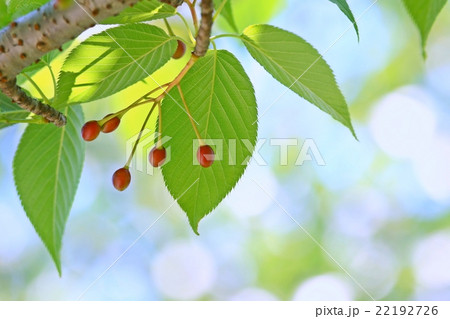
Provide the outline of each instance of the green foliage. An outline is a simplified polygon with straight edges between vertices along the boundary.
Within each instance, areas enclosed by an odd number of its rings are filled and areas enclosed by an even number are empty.
[[[214,0],[214,3],[216,11],[220,11],[221,16],[225,19],[232,30],[234,32],[239,34],[239,30],[236,24],[233,12],[231,0]]]
[[[69,123],[62,130],[50,125],[29,125],[25,131],[14,160],[14,175],[18,192],[27,215],[48,249],[59,271],[61,271],[60,252],[63,232],[75,194],[81,172],[84,155],[84,146],[79,135],[83,117],[79,106],[67,107],[73,104],[89,102],[113,95],[146,78],[164,66],[171,58],[177,47],[177,37],[168,35],[164,30],[156,26],[140,23],[170,17],[176,14],[176,9],[157,0],[143,0],[114,17],[104,20],[102,24],[124,24],[92,36],[75,48],[66,59],[60,73],[52,106],[67,113]],[[234,187],[242,175],[252,154],[257,136],[257,107],[253,87],[240,62],[228,51],[213,49],[204,57],[199,59],[181,81],[180,86],[194,119],[198,124],[201,138],[213,146],[218,157],[210,169],[198,166],[196,155],[198,145],[191,143],[197,138],[176,86],[163,101],[162,110],[163,135],[172,138],[164,144],[171,156],[162,169],[167,188],[185,212],[194,231],[198,234],[198,225],[202,218],[212,211]],[[239,36],[253,58],[265,68],[275,79],[343,124],[355,135],[346,101],[337,84],[333,72],[318,51],[301,37],[273,26],[263,24],[281,10],[286,0],[265,1],[255,0],[213,0],[216,10],[227,30],[243,34]],[[431,29],[447,0],[402,0],[420,30],[424,49]],[[11,1],[0,0],[0,27],[42,5],[49,0]],[[11,102],[5,95],[0,94],[0,129],[28,117],[29,113]],[[44,56],[41,61],[22,71],[31,77],[44,67],[49,66],[60,53],[57,49]],[[353,24],[359,40],[359,30],[354,16],[346,0],[328,0],[338,6]],[[382,73],[383,84],[390,85],[393,77]],[[24,78],[19,77],[17,82],[22,83]],[[399,79],[393,84],[404,83]]]
[[[356,136],[352,126],[348,109],[347,104],[336,82],[335,78],[331,69],[321,56],[319,52],[303,39],[292,33],[269,25],[255,25],[247,28],[242,35],[242,39],[245,45],[252,56],[257,61],[278,81],[299,95],[318,107],[349,128],[352,134]]]
[[[0,93],[0,130],[11,125],[7,121],[21,120],[25,118],[29,115],[29,112],[25,111],[15,104],[11,102],[9,98],[2,93]]]
[[[48,0],[25,0],[27,1],[21,0],[10,0],[8,4],[8,9],[7,11],[12,20],[16,18],[24,15],[38,8],[48,2],[50,1]]]
[[[418,28],[421,35],[423,53],[426,57],[426,53],[425,49],[428,37],[434,23],[437,17],[447,2],[447,0],[403,0],[403,2]]]
[[[162,168],[166,186],[172,195],[187,214],[192,227],[197,233],[199,221],[220,203],[236,184],[244,172],[246,165],[252,154],[257,136],[257,107],[253,87],[239,61],[230,52],[220,50],[208,53],[204,58],[200,59],[188,73],[181,83],[185,98],[195,120],[199,123],[198,127],[202,138],[211,139],[218,139],[223,145],[222,153],[220,145],[215,145],[215,151],[218,156],[223,155],[222,159],[218,158],[210,168],[205,169],[198,165],[196,157],[197,148],[192,142],[196,137],[188,117],[184,110],[183,103],[179,93],[175,90],[164,100],[162,108],[162,115],[164,135],[172,138],[164,145],[171,150],[171,160]],[[229,154],[236,155],[236,159],[230,161]]]
[[[274,0],[261,2],[260,0],[227,0],[232,2],[233,8],[233,13],[237,28],[240,33],[244,29],[251,24],[262,23],[266,23],[273,17],[282,10],[286,3],[286,0]]]
[[[52,106],[56,109],[62,109],[65,107],[70,105],[68,102],[74,85],[78,74],[67,72],[61,71],[59,75],[57,86],[56,95],[53,101]]]
[[[336,4],[339,8],[347,17],[350,20],[354,26],[357,35],[359,41],[359,32],[357,23],[351,10],[346,0],[329,0],[332,2]]]
[[[175,51],[177,42],[174,38],[170,37],[161,29],[155,26],[144,24],[130,24],[111,29],[89,38],[73,50],[63,65],[63,71],[78,74],[69,103],[81,103],[100,99],[114,94],[147,77],[167,63]]]
[[[6,0],[0,0],[0,28],[1,28],[6,25],[7,25],[9,21],[9,17],[7,13],[7,9]]]
[[[125,10],[119,15],[115,17],[112,17],[102,21],[102,24],[121,24],[134,23],[154,20],[166,18],[173,16],[176,12],[175,8],[169,5],[162,3],[157,0],[144,0]]]
[[[58,128],[52,125],[39,125],[33,124],[28,126],[23,135],[14,159],[14,177],[18,193],[28,217],[50,253],[60,274],[61,270],[60,253],[65,226],[75,195],[77,187],[81,174],[84,158],[84,144],[81,140],[79,133],[83,120],[81,107],[77,106],[70,108],[66,108],[65,113],[68,118],[68,124],[63,128]]]

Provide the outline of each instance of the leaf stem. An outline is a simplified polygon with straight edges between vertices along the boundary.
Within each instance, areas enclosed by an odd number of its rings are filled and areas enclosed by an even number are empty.
[[[196,35],[199,29],[199,24],[196,10],[194,5],[191,1],[187,0],[184,0],[184,1],[189,7],[191,13],[194,26],[195,30]]]
[[[155,102],[155,98],[149,98],[150,95],[160,90],[162,90],[166,87],[171,83],[166,83],[154,89],[147,93],[136,101],[124,109],[115,113],[112,114],[99,121],[99,125],[102,126],[107,122],[112,119],[112,118],[117,117],[121,118],[122,117],[129,111],[137,107],[148,103]]]
[[[192,116],[188,106],[184,95],[182,89],[180,85],[177,85],[180,95],[184,105],[189,118],[195,133],[200,143],[200,145],[204,145],[203,139],[201,137],[197,127]]]
[[[192,45],[195,45],[196,41],[194,35],[193,37],[192,31],[187,21],[184,17],[184,16],[177,12],[177,16],[180,17],[180,18],[184,24],[187,31]]]
[[[171,36],[175,36],[175,35],[172,28],[169,23],[167,19],[165,18],[164,17],[164,22],[168,30],[169,35]]]
[[[158,137],[157,146],[155,146],[159,149],[163,148],[162,147],[162,111],[161,102],[159,102],[158,105],[158,111],[159,113],[158,118],[159,122],[158,129],[159,136]]]
[[[44,62],[47,67],[48,68],[51,75],[52,80],[54,89],[54,95],[56,95],[57,89],[57,83],[55,75],[52,68],[49,63]]]
[[[6,116],[4,115],[18,114],[24,113],[27,114],[31,113],[25,110],[18,110],[16,111],[11,111],[1,112],[0,114],[0,118]]]
[[[48,124],[48,121],[40,117],[35,117],[37,118],[23,119],[14,119],[0,118],[0,123],[13,124]]]
[[[154,89],[143,96],[126,108],[116,113],[110,115],[106,117],[98,122],[100,126],[105,125],[103,124],[115,117],[121,117],[125,114],[130,110],[140,105],[146,104],[150,102],[155,103],[152,107],[151,112],[153,112],[153,109],[158,105],[160,109],[162,100],[166,97],[175,86],[179,85],[181,81],[187,73],[192,67],[199,58],[193,54],[192,54],[190,59],[183,69],[173,81],[165,84]],[[163,90],[165,91],[155,98],[150,98],[148,97],[159,90]],[[129,159],[129,164],[131,161]]]
[[[136,152],[137,148],[138,145],[141,139],[146,126],[154,110],[158,103],[156,102],[155,101],[151,109],[148,113],[146,118],[143,124],[138,136],[136,140],[129,158],[124,168],[129,169],[130,166],[133,158]]]
[[[233,34],[221,34],[213,37],[211,37],[211,41],[216,40],[222,38],[230,37],[235,38],[242,39],[241,35]]]
[[[190,59],[186,65],[176,78],[168,85],[166,90],[159,96],[155,99],[155,103],[161,102],[169,93],[174,87],[178,85],[187,73],[192,67],[198,59],[198,57],[193,54],[192,54]]]

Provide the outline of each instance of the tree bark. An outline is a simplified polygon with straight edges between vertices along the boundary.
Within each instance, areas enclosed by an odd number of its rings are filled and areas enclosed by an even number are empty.
[[[22,70],[36,61],[48,52],[61,47],[65,43],[75,38],[87,29],[107,18],[118,14],[124,9],[137,3],[142,0],[73,0],[73,5],[65,5],[71,0],[53,0],[40,8],[18,19],[0,31],[0,90],[21,107],[35,114],[43,116],[47,120],[58,126],[63,126],[66,122],[64,115],[51,107],[28,96],[16,83],[16,77]],[[213,9],[212,0],[203,0],[201,4],[202,10],[202,19],[194,54],[200,57],[205,55],[208,48],[211,30]],[[184,0],[159,0],[176,7],[182,4]]]
[[[201,5],[201,21],[199,29],[196,40],[196,46],[194,50],[194,54],[199,57],[201,57],[205,55],[209,47],[212,27],[213,21],[213,14],[214,8],[212,0],[202,0]]]

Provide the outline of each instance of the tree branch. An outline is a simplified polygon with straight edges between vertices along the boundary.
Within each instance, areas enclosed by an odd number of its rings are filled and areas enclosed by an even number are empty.
[[[27,95],[16,83],[16,77],[22,70],[36,61],[48,52],[61,47],[65,43],[75,38],[87,29],[107,18],[118,14],[124,9],[137,3],[142,0],[53,0],[38,9],[15,21],[0,31],[0,90],[14,102],[24,109],[41,116],[58,126],[63,126],[66,122],[64,115],[51,107]],[[212,0],[203,0],[201,4],[202,12],[202,19],[194,52],[199,57],[204,56],[208,50],[211,32],[213,7]],[[184,0],[159,0],[176,7],[182,4]]]

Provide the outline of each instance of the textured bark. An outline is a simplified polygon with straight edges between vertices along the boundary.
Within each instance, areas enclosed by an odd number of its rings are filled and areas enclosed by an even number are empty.
[[[43,103],[38,100],[33,98],[29,96],[16,84],[16,79],[5,83],[1,83],[0,86],[4,94],[11,98],[12,102],[17,104],[24,109],[30,112],[43,117],[48,121],[53,123],[57,126],[62,126],[66,124],[66,119],[64,115],[50,106]]]
[[[87,29],[107,18],[118,14],[128,6],[132,6],[142,0],[73,0],[73,4],[67,6],[68,0],[53,0],[40,8],[18,19],[0,31],[0,90],[21,107],[44,118],[58,126],[64,125],[66,121],[64,115],[50,107],[28,96],[16,83],[16,77],[22,70],[36,61],[48,52],[61,47],[65,43],[75,38]],[[213,5],[211,0],[203,0],[201,4],[202,12],[202,18],[194,54],[200,57],[205,55],[209,46],[212,22]],[[184,0],[159,0],[175,7],[182,4]]]
[[[194,50],[194,54],[199,57],[203,57],[207,52],[209,47],[213,21],[213,14],[214,8],[212,0],[202,0],[201,5],[201,21],[198,33],[196,40],[196,46]]]

